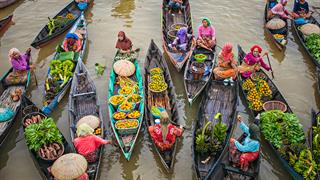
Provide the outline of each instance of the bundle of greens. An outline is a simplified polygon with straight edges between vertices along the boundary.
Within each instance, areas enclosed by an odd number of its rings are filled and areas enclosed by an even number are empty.
[[[309,50],[314,56],[316,60],[320,63],[320,34],[312,34],[306,37],[306,46]]]
[[[316,118],[316,125],[312,127],[313,129],[313,139],[312,143],[313,147],[313,154],[316,161],[319,167],[320,167],[320,114],[318,114]]]
[[[294,167],[294,170],[298,173],[302,175],[306,180],[314,180],[317,174],[317,167],[316,163],[313,158],[312,155],[311,151],[309,149],[305,149],[301,151],[299,157],[292,155],[291,154],[289,164]]]
[[[74,63],[70,60],[63,61],[63,62],[59,60],[52,60],[50,63],[50,75],[54,77],[55,79],[63,81],[60,86],[61,89],[68,81],[73,75]]]

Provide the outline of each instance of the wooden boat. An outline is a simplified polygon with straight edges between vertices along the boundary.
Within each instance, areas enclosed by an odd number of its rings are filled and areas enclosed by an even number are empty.
[[[155,106],[165,108],[168,113],[170,117],[170,122],[174,124],[178,124],[178,121],[180,117],[178,111],[178,107],[176,103],[177,98],[172,80],[166,61],[162,58],[162,53],[157,46],[153,40],[151,41],[146,58],[145,65],[144,64],[145,70],[145,74],[144,78],[145,86],[145,93],[146,101],[145,112],[145,116],[147,128],[154,125],[155,118],[153,116],[151,112],[152,106]],[[165,81],[168,85],[168,88],[164,92],[158,93],[151,92],[148,87],[150,80],[150,70],[153,68],[159,68],[162,70]],[[172,170],[175,161],[175,157],[178,140],[177,137],[176,141],[171,150],[167,151],[163,151],[156,146],[150,135],[153,146],[163,165],[168,172]],[[161,98],[160,97],[161,101],[158,100],[160,95],[165,98]],[[170,157],[170,159],[165,159],[166,156]]]
[[[0,20],[0,33],[9,25],[12,19],[13,15],[10,15]]]
[[[0,79],[0,107],[3,108],[9,108],[13,110],[14,112],[14,116],[9,120],[4,122],[0,122],[0,148],[2,145],[9,133],[11,128],[13,125],[19,113],[21,106],[21,97],[17,102],[13,102],[13,101],[10,95],[12,91],[13,92],[14,92],[16,88],[20,88],[22,91],[22,95],[26,92],[28,85],[29,87],[31,73],[29,70],[27,73],[27,78],[25,82],[21,84],[13,85],[9,85],[6,83],[6,79],[13,70],[13,68],[12,68],[4,74]]]
[[[61,88],[60,88],[59,92],[55,94],[53,99],[49,101],[45,98],[44,102],[44,106],[42,110],[43,111],[47,114],[50,114],[52,111],[58,104],[62,99],[66,93],[68,88],[70,87],[72,80],[72,76],[65,85]],[[83,36],[82,49],[81,48],[80,52],[76,53],[75,54],[73,61],[75,62],[75,68],[77,63],[77,62],[82,61],[84,57],[84,55],[86,51],[88,35],[87,30],[86,33],[81,36]],[[70,30],[69,32],[72,33],[76,31],[79,24],[83,24],[85,29],[86,29],[87,25],[83,12],[81,16]],[[56,53],[54,56],[53,60],[59,59],[60,52],[56,52]],[[50,66],[47,73],[47,78],[45,79],[51,78],[50,71]],[[47,93],[46,90],[44,94],[46,98]],[[62,41],[61,45],[63,43]]]
[[[143,122],[144,106],[144,101],[143,78],[141,74],[138,62],[137,58],[134,62],[135,68],[135,73],[131,76],[127,78],[129,78],[133,81],[137,82],[138,90],[135,91],[143,98],[139,104],[135,109],[139,111],[141,115],[137,120],[138,120],[138,126],[135,133],[131,133],[131,132],[127,135],[121,135],[118,131],[115,126],[116,121],[113,117],[113,113],[117,111],[117,110],[113,105],[109,103],[108,107],[109,111],[109,115],[112,129],[123,154],[128,161],[129,161],[134,148],[135,143],[137,139]],[[112,69],[111,73],[110,73],[108,97],[110,98],[111,96],[116,95],[118,94],[118,90],[121,88],[119,84],[116,83],[119,76],[115,73],[113,69]],[[117,52],[115,58],[117,57],[119,52]]]
[[[301,44],[307,53],[310,57],[314,64],[319,68],[320,68],[320,59],[316,59],[316,58],[310,51],[307,47],[305,43],[306,43],[305,41],[305,37],[301,31],[299,30],[299,26],[297,26],[294,22],[294,20],[292,20],[291,23],[293,27],[294,31],[298,38]],[[315,24],[319,26],[320,28],[320,23],[317,21],[315,17],[311,16],[309,20],[309,23]]]
[[[275,100],[280,101],[286,104],[287,108],[287,112],[292,113],[292,111],[289,105],[286,100],[277,87],[269,77],[264,70],[261,69],[259,72],[263,73],[267,79],[268,80],[266,80],[272,92],[272,98],[271,96],[270,100]],[[238,45],[238,60],[240,63],[241,64],[246,54],[243,50],[241,46]],[[260,113],[263,111],[255,111],[249,108],[248,109],[249,113],[255,117]],[[239,84],[242,88],[242,85],[245,79],[241,76],[239,76]],[[247,97],[247,94],[243,89],[242,92],[245,98]],[[246,101],[247,105],[248,107],[248,101]]]
[[[54,178],[52,174],[48,171],[48,168],[52,166],[54,162],[55,161],[46,161],[40,158],[36,151],[32,151],[34,150],[29,150],[31,156],[39,172],[43,178],[44,179],[50,180],[54,180]],[[22,112],[28,112],[26,113],[22,113],[23,115],[23,117],[31,113],[35,113],[38,112],[42,113],[45,117],[47,117],[32,101],[25,96],[22,96]],[[60,133],[62,136],[63,140],[62,140],[64,148],[64,154],[66,154],[74,152],[74,149],[69,144],[66,140],[63,134],[60,131]],[[22,122],[23,131],[24,133],[25,129],[23,123]]]
[[[273,33],[265,26],[265,30],[267,31],[267,35],[268,33],[272,38],[272,39],[274,42],[276,46],[280,51],[284,50],[285,46],[286,47],[288,32],[288,22],[289,21],[285,20],[286,24],[285,29],[287,30],[281,35],[284,35],[284,40],[280,40],[275,38]],[[270,3],[275,3],[278,1],[272,0],[267,0],[267,2],[265,8],[264,17],[264,21],[265,25],[266,25],[268,21],[268,16],[267,18],[268,11],[272,8],[268,7],[270,6]]]
[[[192,53],[193,46],[192,41],[189,41],[187,47],[187,51],[185,52],[177,52],[172,50],[168,45],[173,42],[172,38],[169,37],[168,32],[173,29],[170,27],[175,24],[184,24],[188,26],[188,34],[193,34],[192,22],[191,15],[190,5],[189,0],[185,0],[182,7],[182,13],[180,14],[177,12],[173,12],[169,14],[169,5],[168,7],[169,0],[163,0],[162,11],[162,32],[163,44],[163,48],[172,63],[177,70],[179,72],[180,72],[189,58]]]
[[[315,112],[315,111],[313,108],[311,111],[311,126],[310,131],[309,144],[312,152],[312,154],[314,150],[313,141],[314,136],[313,138],[314,131],[313,128],[314,126],[318,126],[317,116],[318,117],[320,116],[320,112]],[[320,180],[320,175],[318,169],[317,171],[317,177],[316,179]],[[318,158],[318,160],[314,157],[314,153],[313,155],[313,159],[316,161],[317,165],[320,161]]]
[[[202,48],[195,48],[192,54],[187,63],[184,74],[184,85],[188,100],[190,104],[190,106],[205,88],[209,81],[212,75],[213,71],[214,64],[216,59],[216,53],[214,49],[211,53],[211,51],[206,50]],[[201,79],[197,80],[194,79],[192,72],[192,64],[195,60],[194,55],[196,55],[197,54],[203,54],[207,56],[207,58],[204,62],[206,66],[207,70],[207,74],[202,77]]]
[[[77,137],[76,132],[76,126],[78,121],[83,117],[88,115],[92,115],[96,116],[100,118],[100,127],[95,129],[95,134],[104,139],[104,127],[102,114],[101,107],[99,104],[99,100],[95,84],[91,78],[89,73],[82,61],[79,61],[75,71],[70,92],[69,99],[69,121],[71,137],[72,141]],[[88,168],[87,172],[90,180],[95,180],[98,178],[100,162],[101,162],[103,151],[103,145],[96,152],[98,157],[96,161],[88,164]]]
[[[55,29],[51,35],[49,35],[49,31],[48,24],[43,27],[43,28],[35,38],[33,42],[31,44],[32,47],[37,48],[43,47],[45,45],[57,37],[62,34],[70,28],[77,20],[81,15],[81,11],[78,7],[76,2],[74,1],[73,1],[70,3],[57,14],[53,19],[55,19],[60,16],[65,17],[69,14],[71,13],[74,17],[73,19],[68,21],[66,24],[60,27]]]
[[[19,0],[1,0],[0,3],[0,9],[3,8],[4,8],[11,5],[17,1]]]
[[[197,120],[195,122],[193,134],[193,141],[192,148],[194,165],[197,179],[208,179],[212,174],[214,170],[219,164],[221,162],[222,154],[228,150],[228,145],[237,116],[236,110],[238,102],[238,89],[237,80],[233,86],[228,85],[224,85],[222,81],[216,81],[211,79],[205,91],[205,94],[201,102],[199,111],[198,112]],[[211,121],[214,126],[218,122],[213,119],[217,113],[222,113],[222,122],[227,125],[227,129],[228,128],[226,137],[221,147],[218,151],[210,154],[206,153],[198,153],[196,150],[196,144],[197,130],[203,127],[207,120]]]
[[[287,107],[287,113],[293,113],[289,105],[277,87],[273,82],[263,70],[258,71],[261,72],[265,74],[265,77],[267,77],[267,80],[266,80],[272,92],[272,98],[269,100],[275,100],[283,102]],[[301,175],[300,175],[289,165],[288,161],[287,161],[281,157],[280,153],[277,150],[269,141],[266,141],[269,146],[271,150],[276,156],[280,161],[281,163],[293,178],[296,179],[302,180],[303,179]],[[238,45],[238,59],[241,64],[243,59],[245,57],[245,53],[242,49],[241,46]],[[239,84],[241,88],[242,92],[242,93],[244,96],[246,100],[247,98],[247,93],[242,89],[242,85],[245,79],[240,76],[239,77]],[[260,113],[264,112],[263,111],[259,111],[259,112],[251,110],[250,108],[246,108],[248,109],[248,113],[254,116],[255,117]],[[247,100],[246,101],[246,106],[248,107],[249,105]]]
[[[317,73],[316,71],[317,75],[318,89],[319,95],[320,93],[320,70],[318,67],[317,69]]]

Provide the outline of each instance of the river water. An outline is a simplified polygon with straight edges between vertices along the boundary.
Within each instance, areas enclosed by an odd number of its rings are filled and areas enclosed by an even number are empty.
[[[279,52],[264,30],[263,25],[263,19],[264,1],[250,0],[243,1],[233,0],[216,1],[210,0],[206,1],[194,0],[190,2],[194,27],[198,26],[203,16],[211,18],[216,29],[218,42],[221,47],[224,42],[242,45],[247,51],[253,43],[262,45],[263,49],[269,51],[275,78],[274,81],[285,97],[293,110],[300,118],[306,132],[310,124],[310,108],[320,109],[320,97],[316,90],[316,82],[315,67],[300,45],[291,28],[287,48],[284,52]],[[151,38],[161,47],[161,21],[160,17],[162,0],[95,0],[93,6],[89,8],[85,15],[88,20],[89,41],[87,54],[84,60],[97,85],[101,103],[104,108],[106,126],[109,128],[106,106],[108,79],[113,58],[116,51],[114,47],[118,30],[124,30],[132,40],[135,47],[141,48],[140,59],[140,65],[142,66]],[[146,130],[142,129],[129,163],[125,160],[119,149],[107,146],[100,169],[101,174],[100,179],[137,179],[141,180],[152,179],[194,179],[195,175],[192,166],[192,154],[191,150],[192,136],[191,128],[197,114],[200,98],[190,107],[187,103],[182,81],[183,73],[177,73],[170,63],[168,63],[176,89],[180,111],[184,115],[180,123],[187,128],[178,147],[174,169],[172,174],[167,174],[160,161],[152,149]],[[9,7],[0,10],[0,19],[12,13],[14,14],[14,22],[5,33],[0,34],[0,74],[4,74],[10,66],[7,56],[8,50],[12,47],[16,47],[24,51],[29,45],[40,30],[47,22],[47,16],[52,17],[70,1],[62,0],[52,0],[46,1],[32,0],[22,0]],[[33,179],[40,179],[38,172],[27,150],[19,122],[16,122],[7,140],[0,151],[0,180]],[[62,36],[40,50],[32,49],[32,61],[37,64],[37,74],[38,86],[32,81],[29,93],[35,103],[41,107],[43,89],[45,76],[49,62],[53,55],[56,46],[63,38]],[[266,145],[262,142],[262,151],[263,157],[261,165],[260,179],[290,179],[288,175],[283,169],[278,161],[270,152]],[[67,116],[67,96],[59,105],[53,116],[64,135],[70,140]],[[107,66],[105,73],[101,78],[95,75],[94,66],[97,62]],[[320,6],[319,0],[310,0],[310,4]],[[108,139],[113,137],[110,130]],[[293,4],[289,1],[290,10]]]

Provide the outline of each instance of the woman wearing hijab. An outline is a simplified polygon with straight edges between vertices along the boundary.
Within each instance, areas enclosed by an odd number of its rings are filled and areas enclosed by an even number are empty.
[[[262,51],[262,49],[260,46],[256,45],[255,45],[250,48],[251,52],[246,55],[242,64],[238,67],[240,74],[241,72],[242,77],[246,78],[250,77],[253,72],[258,71],[260,70],[261,66],[268,71],[270,70],[270,67],[265,63],[260,55]],[[267,53],[267,52],[265,52],[263,56],[268,54]]]
[[[307,1],[305,0],[299,0],[295,1],[292,15],[293,15],[294,18],[303,18],[307,19],[310,18],[311,14],[311,11],[309,9],[309,5]]]
[[[216,36],[214,27],[212,25],[211,21],[207,18],[203,18],[202,20],[202,24],[198,29],[198,34],[197,45],[201,47],[210,50],[211,52],[216,43],[216,39],[215,36]]]
[[[176,34],[176,37],[174,41],[172,42],[174,43],[169,44],[169,47],[176,51],[179,50],[183,51],[187,51],[187,46],[189,42],[193,37],[193,35],[189,34],[188,33],[188,29],[187,27],[183,27],[181,28],[180,28]]]
[[[235,61],[233,52],[232,51],[232,44],[228,43],[226,43],[223,47],[218,57],[218,66],[214,69],[215,79],[219,80],[224,79],[231,78],[235,79],[237,72],[237,61]]]
[[[79,52],[81,50],[82,46],[81,41],[78,36],[77,34],[73,33],[68,33],[66,36],[66,37],[63,43],[63,49],[67,52],[71,51],[75,52]]]
[[[132,41],[128,38],[126,36],[125,32],[121,31],[118,34],[118,40],[116,44],[116,48],[120,50],[121,53],[125,53],[129,54],[131,52],[132,48],[133,44],[132,46]]]
[[[20,52],[17,48],[14,48],[10,49],[8,56],[12,66],[15,72],[19,73],[23,73],[34,67],[31,65],[29,65],[31,54],[31,48],[28,48],[25,54],[21,54]]]
[[[73,143],[78,153],[82,155],[86,158],[89,163],[94,162],[96,161],[98,157],[96,153],[96,150],[102,145],[108,144],[112,144],[112,141],[108,140],[105,140],[93,134],[94,131],[88,124],[84,123],[78,126],[76,131],[77,135],[77,138],[74,139]]]
[[[287,3],[287,0],[280,0],[280,2],[272,8],[271,9],[269,12],[269,19],[271,19],[273,17],[277,15],[281,18],[286,20],[287,19],[293,19],[289,16],[293,15],[286,9],[285,5],[286,7]]]

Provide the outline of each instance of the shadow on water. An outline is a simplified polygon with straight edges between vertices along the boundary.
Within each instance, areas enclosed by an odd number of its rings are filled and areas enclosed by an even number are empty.
[[[119,2],[115,3],[111,11],[111,16],[118,18],[124,19],[125,23],[124,27],[131,27],[131,26],[133,22],[132,17],[132,13],[135,9],[136,8],[135,4],[135,0],[119,0]]]

